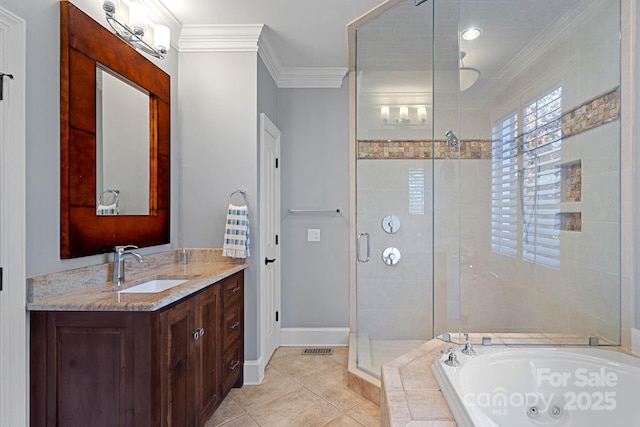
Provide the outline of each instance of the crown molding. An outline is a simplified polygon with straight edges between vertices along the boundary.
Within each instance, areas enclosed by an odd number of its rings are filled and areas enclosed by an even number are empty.
[[[342,88],[343,80],[347,72],[347,67],[342,68],[283,68],[279,74],[277,84],[279,88]]]
[[[257,52],[265,65],[274,82],[278,88],[340,88],[348,68],[293,68],[284,66],[271,37],[267,26],[260,24],[251,25],[183,25],[179,41],[179,52]]]
[[[257,52],[258,48],[258,40],[263,29],[264,25],[260,24],[249,24],[245,25],[183,25],[179,41],[179,52]]]

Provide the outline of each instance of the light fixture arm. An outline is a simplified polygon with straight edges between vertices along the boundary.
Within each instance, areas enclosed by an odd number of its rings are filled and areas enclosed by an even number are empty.
[[[115,7],[112,2],[106,0],[103,4],[103,9],[105,12],[106,20],[117,35],[137,49],[142,51],[156,58],[164,59],[168,50],[164,47],[160,47],[156,50],[143,40],[144,32],[142,29],[133,29],[126,24],[123,23],[118,20],[115,15]]]

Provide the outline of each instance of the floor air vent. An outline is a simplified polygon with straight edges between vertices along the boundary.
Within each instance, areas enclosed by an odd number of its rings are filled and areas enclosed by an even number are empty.
[[[305,348],[302,353],[304,355],[331,355],[333,352],[333,348],[327,347],[317,347],[313,348]]]

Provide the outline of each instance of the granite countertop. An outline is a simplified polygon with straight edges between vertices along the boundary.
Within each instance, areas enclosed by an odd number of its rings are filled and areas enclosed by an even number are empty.
[[[190,260],[189,264],[178,264],[176,251],[172,251],[163,256],[156,256],[147,269],[139,268],[136,272],[135,265],[128,259],[125,269],[127,273],[125,282],[119,287],[106,279],[113,266],[106,264],[101,268],[89,268],[73,270],[29,279],[27,310],[32,311],[154,311],[180,300],[208,286],[247,268],[248,264],[243,260],[237,260],[221,257],[218,250],[190,250]],[[152,279],[186,279],[186,282],[161,292],[153,293],[124,293],[118,291],[135,286]],[[131,267],[131,274],[126,269],[127,267]]]

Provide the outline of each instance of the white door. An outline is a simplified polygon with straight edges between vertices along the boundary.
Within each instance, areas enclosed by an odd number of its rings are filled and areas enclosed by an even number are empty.
[[[260,117],[260,153],[261,159],[260,194],[260,230],[261,253],[264,258],[261,262],[260,284],[261,314],[261,327],[262,357],[265,367],[273,353],[280,346],[280,285],[281,271],[280,248],[280,171],[279,167],[280,147],[280,131],[263,112]]]
[[[27,349],[25,281],[25,89],[25,25],[24,21],[0,7],[0,72],[13,75],[13,80],[6,75],[3,79],[3,98],[0,102],[0,267],[2,271],[0,297],[0,427],[27,426],[27,368]]]

